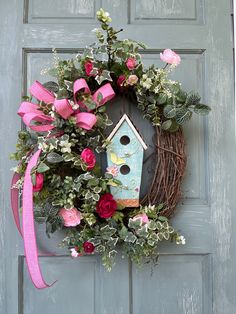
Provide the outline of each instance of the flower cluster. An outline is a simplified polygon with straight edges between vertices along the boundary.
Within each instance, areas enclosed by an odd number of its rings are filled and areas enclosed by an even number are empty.
[[[20,162],[16,169],[21,177],[16,185],[21,188],[23,184],[26,169],[33,152],[37,149],[41,151],[38,163],[31,171],[31,178],[33,186],[35,210],[34,215],[37,222],[46,224],[47,235],[61,229],[67,233],[61,245],[67,246],[72,257],[76,258],[84,254],[101,253],[103,265],[109,270],[112,268],[118,245],[122,246],[123,252],[135,262],[139,264],[145,258],[156,259],[159,242],[166,240],[174,241],[178,244],[185,244],[185,239],[170,226],[167,218],[163,214],[166,204],[149,204],[132,209],[123,207],[116,202],[115,198],[110,192],[110,186],[118,186],[122,183],[116,179],[118,172],[117,166],[108,167],[103,174],[96,155],[102,153],[106,144],[104,130],[112,124],[107,115],[105,103],[113,97],[113,92],[133,96],[144,117],[150,120],[153,125],[174,132],[186,121],[190,119],[192,112],[205,114],[209,111],[209,107],[200,103],[200,97],[193,93],[188,94],[182,90],[179,83],[168,79],[168,73],[181,63],[181,57],[169,48],[160,53],[160,58],[165,64],[160,70],[154,66],[145,69],[139,50],[145,48],[144,44],[129,40],[118,40],[117,35],[122,30],[116,31],[109,25],[111,19],[108,13],[101,9],[97,12],[97,17],[101,24],[101,29],[95,30],[99,43],[85,49],[83,53],[70,60],[60,60],[56,55],[54,65],[47,73],[56,78],[56,82],[48,82],[42,85],[35,83],[48,96],[43,99],[37,99],[32,88],[30,97],[26,97],[24,105],[37,106],[34,112],[39,118],[27,126],[33,130],[19,132],[17,151],[11,157]],[[98,92],[100,88],[107,88],[112,96],[108,99],[103,97],[103,92]],[[30,111],[29,107],[23,112],[19,113],[25,122],[24,116]],[[30,103],[33,95],[37,103]],[[106,60],[100,58],[106,54]]]

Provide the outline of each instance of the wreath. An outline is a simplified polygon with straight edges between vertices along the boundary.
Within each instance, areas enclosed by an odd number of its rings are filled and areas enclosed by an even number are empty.
[[[48,285],[43,281],[38,263],[38,258],[35,240],[34,221],[46,224],[46,232],[48,236],[58,230],[65,229],[66,235],[60,245],[67,247],[72,257],[96,253],[101,255],[102,263],[108,271],[112,270],[119,247],[126,256],[139,265],[148,260],[156,261],[158,254],[158,246],[161,241],[172,241],[178,244],[185,244],[185,238],[171,226],[168,219],[172,214],[181,195],[181,186],[186,164],[185,142],[182,129],[182,125],[191,118],[193,113],[205,115],[211,110],[207,105],[201,104],[199,94],[192,92],[188,93],[183,90],[180,83],[167,78],[181,61],[181,57],[169,48],[160,53],[160,58],[165,64],[161,69],[152,65],[146,69],[141,59],[140,50],[147,48],[143,43],[128,39],[120,40],[117,35],[123,30],[116,30],[110,26],[111,19],[108,13],[101,9],[96,14],[102,28],[94,30],[98,41],[85,49],[70,60],[61,60],[54,49],[53,67],[42,71],[57,79],[41,85],[37,80],[30,88],[30,96],[25,97],[17,113],[27,127],[19,132],[16,152],[11,157],[18,161],[12,184],[12,206],[16,224],[23,237],[28,268],[34,283],[40,289]],[[145,119],[149,120],[155,130],[154,143],[155,147],[153,179],[146,195],[139,201],[143,157],[144,151],[148,148],[143,137],[126,113],[114,127],[105,110],[111,106],[113,98],[119,96],[130,98]],[[20,225],[18,202],[18,194],[22,195],[22,229]],[[105,171],[99,163],[99,155],[107,155],[107,163]],[[113,127],[113,131],[107,135],[107,130]]]

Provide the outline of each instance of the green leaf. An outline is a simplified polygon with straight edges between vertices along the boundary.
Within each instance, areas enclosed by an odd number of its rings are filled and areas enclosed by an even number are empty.
[[[134,243],[135,242],[137,238],[132,232],[128,232],[128,233],[124,240],[126,242]]]
[[[212,109],[208,106],[203,104],[197,104],[196,106],[195,104],[194,111],[196,114],[204,115],[207,115],[211,110]]]
[[[99,92],[97,96],[97,99],[98,103],[101,103],[103,99],[103,97],[102,93]]]
[[[34,172],[32,173],[31,174],[31,180],[34,187],[36,184],[36,173]]]
[[[40,162],[40,163],[37,168],[37,172],[39,173],[42,173],[48,171],[50,169],[44,162]]]
[[[201,99],[201,97],[199,96],[200,95],[194,92],[190,92],[187,96],[186,101],[186,105],[189,106],[194,106],[198,104],[199,104],[199,103]]]
[[[158,220],[163,221],[168,221],[167,217],[163,216],[158,216]]]
[[[59,89],[59,87],[57,83],[52,81],[49,81],[43,84],[43,86],[48,90],[52,92],[57,93]]]
[[[161,105],[165,103],[166,103],[167,99],[167,95],[163,93],[160,93],[157,98],[157,103]]]
[[[169,130],[171,128],[172,124],[172,120],[167,120],[163,122],[161,126],[163,130]]]
[[[185,123],[186,122],[191,119],[192,113],[190,110],[184,107],[179,109],[178,108],[176,115],[176,122],[181,125]]]
[[[63,157],[59,154],[55,152],[50,152],[47,156],[46,158],[48,162],[53,164],[62,162],[64,160]]]
[[[166,105],[164,108],[163,113],[166,118],[170,119],[175,117],[176,113],[176,107],[171,105]]]

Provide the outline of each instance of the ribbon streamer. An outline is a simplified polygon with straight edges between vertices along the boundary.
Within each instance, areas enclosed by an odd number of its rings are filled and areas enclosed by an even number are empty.
[[[22,202],[23,200],[22,223],[22,231],[24,243],[24,247],[26,260],[28,269],[31,279],[34,284],[36,288],[41,289],[49,287],[53,285],[56,281],[50,285],[49,285],[44,281],[39,264],[37,248],[35,231],[34,224],[33,197],[33,187],[31,179],[31,174],[32,168],[36,166],[41,152],[41,150],[37,150],[30,159],[27,166],[24,178],[23,193],[23,197]]]
[[[25,255],[28,269],[31,279],[36,288],[41,289],[47,288],[53,285],[56,281],[50,285],[49,285],[44,281],[39,264],[34,224],[33,193],[33,186],[31,178],[31,171],[37,164],[41,153],[41,149],[35,152],[31,158],[30,158],[25,172],[22,197],[22,229],[20,225],[19,209],[18,205],[19,199],[19,190],[14,186],[20,178],[19,174],[15,173],[13,176],[11,186],[11,205],[16,226],[23,238]],[[55,99],[54,95],[41,84],[37,81],[32,84],[30,90],[31,94],[37,99],[45,103],[54,105],[56,112],[64,119],[68,119],[72,114],[76,119],[76,123],[78,126],[90,131],[97,121],[96,116],[90,112],[79,112],[78,110],[74,111],[69,102],[68,99]],[[48,116],[41,111],[39,105],[29,102],[22,102],[18,112],[18,114],[26,125],[33,130],[39,132],[46,132],[56,128],[53,124],[54,120],[52,117]],[[104,103],[113,98],[115,94],[110,84],[108,83],[96,91],[92,97],[93,101],[99,106],[103,105]],[[87,93],[91,93],[89,87],[84,79],[78,79],[74,84],[74,96],[76,99],[76,93],[83,90]],[[101,94],[102,98],[100,102],[98,100],[98,95]],[[38,125],[32,124],[32,122],[36,122],[41,123]],[[86,107],[83,103],[82,107]]]

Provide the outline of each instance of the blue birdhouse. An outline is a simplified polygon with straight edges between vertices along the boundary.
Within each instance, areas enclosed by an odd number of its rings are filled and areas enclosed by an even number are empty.
[[[118,204],[120,204],[126,207],[135,207],[139,206],[139,199],[141,182],[143,159],[144,152],[147,148],[147,146],[143,140],[135,127],[127,115],[125,113],[110,134],[107,139],[109,143],[107,149],[107,172],[111,173],[114,177],[122,182],[122,186],[111,186],[111,192]]]

